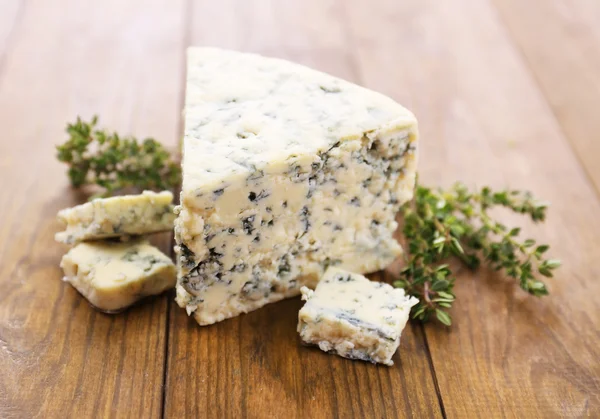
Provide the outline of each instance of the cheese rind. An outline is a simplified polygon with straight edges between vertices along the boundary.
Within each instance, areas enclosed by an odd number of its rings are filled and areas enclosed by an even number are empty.
[[[401,333],[408,319],[411,307],[419,302],[416,298],[406,296],[403,289],[397,289],[385,283],[370,281],[363,276],[336,268],[329,268],[313,292],[305,286],[301,290],[303,299],[307,301],[299,313],[298,332],[305,343],[318,346],[323,351],[334,353],[346,358],[362,360],[389,365],[393,365],[392,357],[400,343]]]
[[[338,266],[364,273],[383,269],[401,253],[401,248],[392,236],[397,226],[395,216],[401,204],[411,198],[415,180],[417,127],[415,118],[411,113],[387,97],[328,75],[282,60],[208,48],[193,48],[188,51],[188,76],[186,96],[183,177],[181,205],[175,227],[179,269],[176,301],[202,324],[210,324],[260,307],[268,303],[299,294],[301,285],[314,286],[328,266]]]
[[[165,191],[159,193],[145,191],[140,195],[129,195],[95,199],[93,201],[60,211],[57,216],[60,222],[66,225],[66,230],[55,235],[57,241],[68,244],[73,244],[84,241],[131,235],[149,234],[173,229],[175,217],[172,204],[173,196],[171,192]]]
[[[118,312],[147,296],[159,294],[175,286],[176,278],[176,272],[174,264],[169,257],[143,239],[124,242],[100,241],[80,243],[75,246],[63,257],[60,265],[65,274],[64,280],[72,285],[95,307],[106,312]]]

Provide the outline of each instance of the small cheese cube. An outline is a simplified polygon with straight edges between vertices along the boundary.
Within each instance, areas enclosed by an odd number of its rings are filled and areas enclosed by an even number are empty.
[[[392,357],[400,343],[400,337],[409,317],[411,307],[419,302],[416,298],[406,296],[403,289],[397,289],[385,283],[370,281],[362,275],[351,273],[338,268],[329,268],[314,291],[302,286],[302,298],[307,301],[299,313],[298,331],[303,341],[308,344],[318,345],[321,350],[337,354],[346,358],[362,360],[389,365],[393,365]]]
[[[66,227],[66,231],[57,233],[54,238],[61,243],[74,244],[83,241],[130,235],[138,235],[173,230],[175,216],[172,205],[173,197],[172,193],[168,191],[157,193],[145,190],[142,194],[119,196],[94,200],[90,202],[60,211],[57,217]]]
[[[98,241],[78,244],[74,247],[63,257],[60,265],[63,269],[65,274],[64,280],[70,283],[95,307],[106,312],[116,312],[120,311],[146,296],[155,295],[174,287],[176,279],[176,272],[174,264],[169,257],[143,239],[126,242]]]

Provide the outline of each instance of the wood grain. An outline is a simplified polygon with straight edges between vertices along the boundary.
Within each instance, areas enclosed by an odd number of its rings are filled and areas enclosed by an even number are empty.
[[[19,0],[7,0],[0,3],[0,74],[1,74],[7,51],[12,36],[16,31],[20,23],[24,7],[24,3]]]
[[[431,0],[293,0],[149,1],[5,0],[0,2],[0,271],[0,417],[311,417],[503,417],[536,418],[600,416],[600,290],[600,241],[600,182],[597,110],[600,106],[600,4],[595,0],[456,0],[450,3]],[[525,296],[512,282],[493,273],[458,271],[453,327],[409,325],[392,369],[349,361],[300,345],[295,328],[301,301],[292,299],[201,329],[172,300],[172,295],[158,297],[115,317],[95,312],[62,278],[58,263],[66,249],[53,241],[56,211],[86,199],[70,190],[63,168],[53,158],[54,146],[63,139],[64,124],[78,115],[100,114],[101,124],[121,132],[153,137],[174,146],[179,138],[181,102],[184,83],[184,48],[187,44],[220,46],[291,59],[381,91],[412,109],[420,120],[421,137],[420,177],[425,183],[447,185],[461,179],[470,185],[527,188],[553,203],[546,224],[535,226],[500,211],[503,220],[524,224],[524,233],[552,244],[552,254],[564,261],[546,299]],[[155,237],[165,251],[171,250],[170,237]]]
[[[174,144],[179,114],[177,109],[183,48],[181,25],[184,15],[182,2],[158,1],[106,2],[54,1],[22,1],[19,21],[1,46],[6,53],[0,76],[0,124],[3,130],[0,147],[0,372],[0,417],[160,417],[162,410],[162,390],[166,337],[167,300],[164,295],[117,316],[104,315],[95,311],[68,285],[61,281],[60,258],[67,249],[53,241],[54,233],[60,228],[54,217],[59,209],[81,202],[85,197],[69,190],[65,169],[54,160],[54,145],[64,138],[63,127],[80,113],[86,117],[98,112],[103,124],[121,132],[155,136]],[[166,251],[170,246],[168,236],[160,240]]]
[[[600,256],[599,200],[521,57],[514,48],[490,3],[463,1],[448,3],[416,0],[406,2],[380,1],[378,8],[356,0],[347,5],[361,70],[368,85],[388,92],[411,107],[420,119],[422,136],[421,177],[423,182],[447,184],[459,178],[471,185],[511,186],[530,189],[553,203],[546,224],[534,227],[525,223],[525,232],[553,245],[552,254],[563,259],[564,266],[550,285],[552,296],[542,299],[531,298],[501,276],[483,270],[475,274],[462,271],[458,277],[456,291],[458,302],[453,310],[454,324],[451,330],[427,324],[426,334],[447,417],[597,417],[600,413],[600,351],[598,347],[600,324],[600,303],[593,296],[600,292],[599,269],[595,262]],[[501,217],[512,222],[523,221],[500,212]],[[403,54],[389,54],[392,47]]]
[[[165,411],[167,417],[311,417],[408,417],[413,413],[419,417],[440,417],[439,408],[434,389],[429,382],[431,376],[419,327],[412,326],[404,332],[402,344],[402,355],[394,358],[396,364],[393,368],[379,367],[364,363],[352,362],[326,354],[317,349],[302,346],[296,332],[298,310],[302,306],[298,298],[266,306],[260,310],[201,329],[176,306],[171,316],[167,393]]]
[[[301,345],[296,331],[298,311],[302,305],[298,298],[270,305],[257,311],[207,327],[199,328],[175,303],[171,306],[165,413],[167,417],[288,417],[292,418],[349,417],[440,417],[441,413],[421,329],[418,325],[407,328],[403,335],[400,353],[395,356],[396,367],[390,368],[345,360]],[[351,80],[358,80],[352,50],[346,47],[346,31],[338,2],[313,0],[300,2],[257,1],[249,2],[223,1],[217,9],[209,2],[194,3],[190,42],[194,45],[213,45],[257,52],[293,60]]]
[[[571,0],[567,2],[559,0],[534,0],[526,2],[515,0],[493,0],[503,21],[506,25],[510,36],[523,56],[536,82],[540,87],[566,136],[571,142],[582,164],[595,185],[597,191],[600,191],[600,167],[598,160],[600,153],[600,119],[597,114],[600,107],[600,2],[596,0]]]

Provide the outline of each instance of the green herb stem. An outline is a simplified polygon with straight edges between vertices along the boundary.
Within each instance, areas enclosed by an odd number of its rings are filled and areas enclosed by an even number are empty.
[[[70,138],[63,144],[56,147],[58,160],[68,165],[68,175],[73,187],[77,188],[87,185],[98,185],[102,191],[93,197],[109,196],[122,190],[130,188],[140,190],[161,190],[174,188],[181,182],[181,170],[179,164],[161,144],[152,138],[141,140],[131,137],[121,137],[117,134],[96,128],[98,119],[95,115],[90,122],[84,122],[79,116],[76,122],[67,126],[66,131]]]
[[[522,289],[535,296],[542,296],[548,293],[545,283],[536,278],[536,274],[552,278],[552,271],[560,266],[560,260],[544,259],[544,253],[549,249],[549,245],[537,245],[534,239],[518,240],[520,228],[509,228],[489,216],[488,210],[495,207],[504,207],[516,213],[527,215],[534,223],[545,220],[547,204],[536,200],[530,193],[511,190],[494,192],[488,187],[471,193],[465,185],[458,183],[448,190],[434,189],[417,185],[413,202],[405,205],[401,211],[404,218],[403,232],[407,242],[406,263],[394,285],[405,289],[408,294],[419,298],[421,302],[413,308],[412,317],[426,321],[435,313],[437,319],[444,324],[451,325],[451,318],[447,311],[452,305],[456,297],[453,292],[455,278],[445,261],[451,257],[455,257],[470,269],[475,269],[484,263],[496,270],[503,270],[506,275],[516,279]]]

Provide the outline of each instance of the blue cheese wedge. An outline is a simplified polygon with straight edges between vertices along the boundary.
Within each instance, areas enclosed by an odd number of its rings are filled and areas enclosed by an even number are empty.
[[[118,312],[147,296],[159,294],[175,286],[176,278],[175,266],[169,257],[143,239],[139,239],[126,242],[96,241],[77,244],[63,257],[60,265],[64,271],[64,280],[74,287],[95,307],[106,312]]]
[[[412,197],[416,166],[417,122],[412,113],[385,96],[323,73],[283,60],[211,48],[190,48],[188,52],[182,194],[175,230],[178,258],[177,302],[202,325],[214,323],[299,293],[302,285],[314,286],[327,267],[334,265],[362,273],[380,270],[392,262],[402,251],[392,236],[397,226],[395,216],[400,206]]]
[[[411,307],[419,302],[416,298],[406,296],[403,289],[397,289],[385,283],[368,281],[364,276],[335,268],[329,268],[313,292],[305,286],[301,290],[303,300],[308,301],[299,312],[298,332],[305,343],[318,346],[323,351],[334,353],[346,358],[356,359],[389,365],[393,365],[392,357],[400,344],[401,333],[407,323]]]
[[[172,230],[174,225],[175,216],[172,203],[173,199],[172,193],[168,191],[157,193],[145,190],[142,194],[119,196],[94,200],[90,202],[60,211],[57,217],[62,224],[66,225],[66,230],[55,235],[57,241],[68,244],[73,244],[83,241],[102,239],[113,237],[147,234]]]

